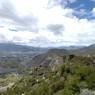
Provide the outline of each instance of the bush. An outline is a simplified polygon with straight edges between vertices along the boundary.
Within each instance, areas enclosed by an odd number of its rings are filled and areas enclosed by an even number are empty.
[[[74,92],[73,91],[68,89],[63,89],[65,90],[61,90],[54,95],[74,95]]]
[[[60,90],[64,88],[64,81],[62,80],[57,80],[57,82],[55,82],[50,85],[50,89],[51,89],[53,93],[55,93]]]
[[[91,74],[88,76],[87,77],[86,81],[89,89],[95,90],[95,74]]]
[[[73,76],[69,75],[67,78],[67,81],[66,79],[64,87],[67,89],[71,90],[76,93],[76,92],[80,92],[79,84],[80,82],[80,77],[75,75]]]
[[[79,95],[95,95],[95,91],[92,91],[87,89],[83,89]]]

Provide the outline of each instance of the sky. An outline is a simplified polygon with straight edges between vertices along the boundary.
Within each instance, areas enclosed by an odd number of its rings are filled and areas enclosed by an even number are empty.
[[[95,44],[95,0],[0,0],[0,43],[14,43],[23,45],[28,45],[38,47],[49,47],[54,46],[52,47],[67,46],[76,45],[78,46]]]

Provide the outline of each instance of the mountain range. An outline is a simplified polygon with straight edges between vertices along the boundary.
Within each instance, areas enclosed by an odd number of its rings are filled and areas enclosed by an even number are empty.
[[[77,55],[95,55],[95,44],[85,47],[83,47],[78,49],[72,50],[70,52]]]
[[[12,53],[10,52],[15,53],[21,53],[19,52],[26,53],[38,53],[42,52],[42,53],[47,50],[45,48],[41,48],[29,46],[25,45],[21,45],[10,43],[0,43],[0,52],[5,52]]]
[[[34,47],[30,46],[20,45],[5,43],[0,43],[0,59],[1,57],[0,62],[1,66],[0,70],[2,71],[2,67],[4,72],[6,71],[4,70],[10,71],[6,69],[7,67],[5,66],[9,66],[10,70],[17,71],[19,66],[21,69],[24,65],[24,67],[41,66],[46,66],[54,64],[63,63],[61,62],[66,61],[62,59],[66,59],[65,57],[69,55],[73,55],[71,54],[78,55],[87,55],[88,57],[88,54],[93,55],[95,55],[95,44],[91,45],[87,47],[83,47],[79,48],[79,47],[76,49],[64,49],[64,47],[62,48],[63,47],[59,48],[42,48]],[[10,57],[10,52],[12,52],[11,55]],[[18,54],[20,51],[20,55]],[[22,54],[25,53],[24,55]],[[12,64],[13,63],[15,64]],[[13,68],[14,67],[16,68]]]
[[[22,52],[35,53],[39,54],[40,53],[44,53],[48,51],[48,53],[53,53],[51,52],[55,53],[54,52],[58,54],[62,54],[62,52],[63,48],[66,53],[67,51],[72,54],[85,54],[83,55],[88,54],[95,54],[95,44],[88,46],[67,46],[69,47],[66,46],[54,48],[52,47],[46,48],[36,47],[23,45],[19,45],[11,43],[0,43],[0,53],[3,52],[15,52],[13,53]]]

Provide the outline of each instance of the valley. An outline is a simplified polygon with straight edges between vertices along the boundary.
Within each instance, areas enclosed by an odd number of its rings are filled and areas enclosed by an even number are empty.
[[[86,95],[85,93],[86,90],[88,94],[89,93],[93,93],[88,95],[94,95],[95,87],[95,63],[94,46],[90,45],[92,46],[75,49],[72,50],[72,49],[67,50],[63,48],[48,48],[37,50],[39,51],[38,53],[34,51],[26,52],[28,50],[23,51],[23,52],[19,50],[19,51],[15,49],[14,53],[13,50],[0,53],[0,95],[44,95]]]

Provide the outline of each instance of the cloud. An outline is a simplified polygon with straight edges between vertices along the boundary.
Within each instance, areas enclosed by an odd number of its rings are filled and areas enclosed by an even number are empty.
[[[17,16],[15,15],[17,15],[16,12],[16,11],[11,4],[7,1],[6,2],[2,2],[0,8],[0,17],[8,19],[17,19]]]
[[[67,6],[69,4],[76,2],[78,0],[49,0],[49,5],[53,6],[57,5],[61,5],[63,7]]]
[[[77,1],[78,0],[61,0],[61,4],[65,5],[73,3]]]
[[[53,5],[49,3],[48,4],[48,0],[10,0],[6,2],[3,0],[2,0],[3,2],[0,7],[0,42],[11,42],[16,43],[29,45],[36,46],[54,46],[73,45],[87,45],[95,42],[95,19],[88,19],[87,14],[89,14],[90,12],[86,13],[88,12],[84,9],[80,8],[79,7],[79,11],[74,10],[76,9],[66,7],[62,7],[59,3],[65,2],[70,3],[78,2],[75,0],[51,0],[49,2],[55,3],[55,5]],[[83,16],[83,15],[87,15],[83,18],[80,18],[80,16]],[[92,11],[93,12],[91,12],[94,16],[94,7]],[[75,15],[76,13],[77,15]],[[78,14],[79,16],[77,16]]]
[[[49,46],[51,42],[50,43],[49,39],[43,36],[39,36],[33,39],[30,39],[30,40],[29,44],[30,42],[32,46],[34,46],[38,47],[39,46],[40,47],[45,46],[43,47],[48,46]]]
[[[90,0],[94,2],[95,2],[95,0]]]
[[[62,35],[62,33],[64,30],[64,26],[60,24],[51,24],[47,26],[47,29],[52,32],[56,35]]]
[[[90,18],[92,16],[90,12],[87,11],[89,10],[82,8],[81,8],[77,10],[74,10],[73,15],[74,15],[78,18],[82,19],[85,18],[83,19],[87,18]]]
[[[36,17],[34,17],[32,13],[28,15],[23,16],[19,16],[19,15],[13,5],[8,1],[6,2],[1,3],[0,12],[0,16],[3,20],[4,19],[5,22],[9,24],[9,22],[11,26],[16,28],[18,30],[23,30],[21,31],[25,30],[28,30],[34,32],[32,31],[37,31],[37,21]]]
[[[7,42],[5,35],[1,34],[0,35],[0,42],[5,42],[5,39]]]
[[[95,16],[95,8],[93,8],[92,11],[92,15]]]
[[[29,44],[30,39],[33,39],[38,36],[38,34],[34,32],[25,31],[21,31],[15,32],[8,30],[10,29],[4,28],[0,28],[0,41],[1,43],[3,39],[3,42],[11,42],[23,44],[27,44],[28,43]]]

